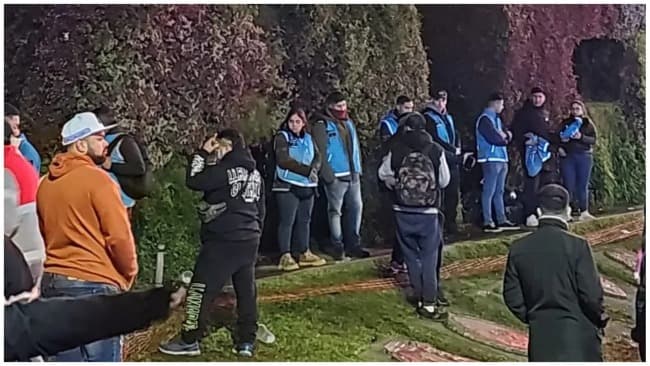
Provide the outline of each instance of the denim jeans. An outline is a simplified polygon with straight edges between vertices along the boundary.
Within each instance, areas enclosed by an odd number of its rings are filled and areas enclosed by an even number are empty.
[[[343,249],[347,252],[358,250],[360,246],[360,230],[363,206],[360,183],[360,179],[356,178],[350,181],[345,181],[337,179],[333,182],[325,186],[325,191],[328,201],[328,215],[330,231],[330,237],[332,245],[339,250]],[[340,219],[343,215],[343,221]]]
[[[409,280],[414,292],[414,295],[426,305],[435,304],[439,293],[441,261],[439,257],[442,253],[442,239],[440,221],[438,215],[395,212],[397,228],[397,238],[401,245],[408,271]]]
[[[314,196],[302,199],[298,197],[292,192],[276,192],[277,207],[279,211],[278,242],[281,254],[290,253],[292,241],[295,246],[294,250],[301,254],[306,252],[309,247],[310,235],[310,228],[311,216],[314,203]]]
[[[501,162],[487,162],[482,164],[483,178],[483,184],[481,201],[483,216],[483,224],[488,225],[494,223],[492,213],[492,205],[494,205],[498,225],[503,224],[506,220],[504,204],[504,197],[505,183],[508,171],[508,167],[507,163]]]
[[[561,169],[564,187],[570,192],[571,201],[577,202],[580,212],[588,211],[588,189],[593,163],[593,155],[586,152],[584,153],[570,153],[565,157],[561,159]]]
[[[44,298],[58,297],[79,297],[88,295],[111,294],[120,293],[119,287],[107,284],[74,279],[61,275],[46,272],[43,277],[41,286],[42,290],[42,294]],[[60,362],[121,362],[121,337],[114,337],[98,341],[65,351],[59,353],[51,358],[51,361]],[[84,326],[82,325],[70,325],[73,326]]]

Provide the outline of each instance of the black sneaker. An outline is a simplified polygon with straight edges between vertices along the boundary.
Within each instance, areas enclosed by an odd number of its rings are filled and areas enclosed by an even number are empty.
[[[482,229],[484,233],[497,233],[502,232],[502,230],[499,226],[498,228],[494,223],[490,223],[492,224],[484,225]]]
[[[505,221],[505,222],[498,225],[499,228],[504,231],[513,231],[520,230],[520,226],[517,225],[513,223],[508,220]]]
[[[364,249],[358,248],[346,253],[349,257],[354,258],[368,258],[370,255],[370,253]]]
[[[185,343],[180,336],[166,343],[160,345],[158,349],[161,353],[169,355],[182,356],[197,356],[201,354],[199,342],[197,341],[190,343]]]
[[[436,305],[439,307],[448,307],[450,304],[448,300],[443,295],[439,295],[436,301]]]
[[[448,313],[443,309],[439,307],[435,307],[433,312],[429,311],[423,306],[421,306],[416,310],[417,314],[425,318],[438,322],[443,322],[447,320],[448,318]]]
[[[342,261],[344,258],[344,252],[342,248],[340,249],[329,245],[322,248],[321,247],[321,251],[327,255],[329,255],[335,261]]]
[[[242,344],[238,344],[233,347],[233,353],[234,353],[242,357],[253,357],[254,355],[255,349],[254,344],[250,343],[240,343]]]

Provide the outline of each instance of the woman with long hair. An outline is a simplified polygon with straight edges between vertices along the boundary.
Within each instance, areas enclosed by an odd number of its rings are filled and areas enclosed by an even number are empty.
[[[570,193],[572,202],[576,203],[579,211],[579,220],[593,219],[593,216],[589,213],[588,206],[589,202],[588,189],[589,183],[593,166],[593,147],[596,142],[596,127],[594,122],[590,117],[586,106],[582,101],[576,100],[571,103],[570,116],[564,120],[560,131],[560,137],[561,143],[559,151],[561,159],[560,164],[563,182],[563,184]]]
[[[289,271],[308,266],[320,266],[326,264],[325,260],[312,253],[309,249],[311,216],[314,203],[314,197],[318,182],[318,174],[321,163],[321,156],[308,130],[307,119],[304,110],[294,107],[289,112],[274,139],[274,148],[276,165],[274,181],[272,190],[275,192],[279,214],[278,239],[281,256],[278,268],[285,271]],[[292,255],[291,248],[293,243],[296,257]]]

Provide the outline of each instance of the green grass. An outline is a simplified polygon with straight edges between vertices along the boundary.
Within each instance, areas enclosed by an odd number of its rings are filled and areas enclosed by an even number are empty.
[[[597,263],[598,271],[603,275],[617,282],[624,282],[630,285],[634,285],[635,283],[632,270],[607,257],[604,252],[598,252],[594,253],[594,257]]]

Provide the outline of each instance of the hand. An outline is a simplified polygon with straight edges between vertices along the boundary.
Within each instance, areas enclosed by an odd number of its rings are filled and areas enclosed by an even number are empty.
[[[179,307],[185,300],[187,294],[187,290],[185,287],[181,287],[176,291],[171,294],[169,306],[171,310],[173,310]]]
[[[202,146],[202,150],[203,150],[209,154],[211,154],[217,150],[217,149],[220,145],[218,141],[216,134],[215,136],[212,136],[205,141]]]
[[[218,161],[219,160],[221,160],[228,152],[232,151],[232,145],[228,144],[230,145],[222,145],[218,148],[216,153]]]
[[[318,180],[318,174],[317,170],[312,168],[309,175],[309,180],[312,182],[317,182]]]
[[[511,141],[512,139],[512,132],[510,131],[505,132],[507,133],[507,140]]]
[[[500,136],[504,139],[507,139],[508,137],[508,135],[502,131],[498,131]]]
[[[39,298],[40,296],[40,289],[38,285],[36,285],[28,292],[23,292],[19,294],[11,296],[6,301],[5,305],[9,305],[16,302],[29,303]]]
[[[580,131],[576,131],[576,133],[571,136],[571,138],[577,140],[581,139],[582,135]]]
[[[530,145],[534,145],[536,144],[534,140],[532,139],[528,139],[525,141],[525,145],[532,146]]]
[[[461,155],[462,151],[461,148],[456,148],[456,155]]]
[[[566,157],[567,155],[567,154],[564,148],[560,147],[558,150],[559,156],[562,157]]]

